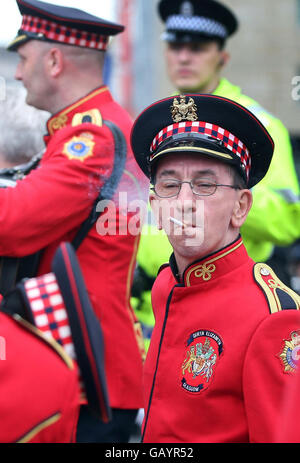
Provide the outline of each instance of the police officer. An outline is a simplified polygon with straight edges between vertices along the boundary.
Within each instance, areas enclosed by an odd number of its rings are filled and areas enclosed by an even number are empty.
[[[153,184],[150,200],[160,227],[164,229],[173,248],[169,263],[162,266],[153,287],[152,296],[155,324],[144,368],[145,400],[145,417],[143,427],[143,443],[219,443],[274,442],[277,438],[278,427],[283,416],[283,407],[286,389],[293,383],[298,364],[300,309],[300,297],[279,280],[272,268],[264,263],[256,263],[249,257],[239,232],[252,205],[252,189],[264,178],[271,162],[274,146],[274,142],[266,129],[256,117],[244,107],[226,98],[213,95],[190,94],[166,98],[151,105],[137,119],[132,130],[132,147],[138,162]]]
[[[27,91],[27,103],[40,109],[50,112],[45,139],[46,150],[38,167],[14,187],[0,190],[1,213],[0,256],[21,257],[41,252],[37,275],[48,274],[55,249],[63,241],[71,241],[76,249],[91,301],[104,333],[106,374],[113,419],[109,424],[98,423],[83,406],[80,417],[78,441],[126,442],[142,400],[142,387],[141,380],[143,347],[139,327],[129,301],[130,285],[139,235],[128,232],[129,215],[126,210],[119,213],[119,193],[126,193],[129,204],[132,196],[136,199],[139,191],[147,191],[148,185],[135,162],[129,146],[129,134],[132,122],[127,112],[114,101],[107,86],[103,84],[102,74],[105,54],[110,37],[122,32],[124,27],[73,8],[63,7],[34,0],[16,0],[23,20],[17,36],[7,48],[18,53],[20,58],[15,77],[22,82]],[[103,201],[111,206],[107,226],[101,222],[94,223],[98,211],[104,211]]]
[[[216,0],[159,0],[158,5],[158,13],[165,26],[163,37],[166,44],[165,58],[168,75],[175,89],[175,93],[209,93],[229,98],[246,107],[260,119],[270,133],[275,143],[274,156],[268,173],[262,182],[253,189],[253,206],[241,230],[247,250],[252,258],[257,261],[266,261],[271,257],[275,246],[288,246],[299,238],[299,225],[300,215],[299,188],[288,131],[281,122],[262,107],[258,102],[243,94],[241,88],[222,77],[222,72],[230,57],[226,49],[227,39],[238,31],[238,20],[233,12],[226,6]],[[144,229],[138,253],[137,283],[134,287],[133,300],[139,318],[144,325],[144,333],[150,337],[154,321],[151,310],[150,293],[151,285],[160,265],[167,260],[171,249],[163,232],[158,235],[153,231],[153,227],[149,226]],[[281,269],[281,277],[285,279],[287,272]],[[154,244],[157,250],[155,257],[152,252]],[[138,283],[142,290],[138,291]]]

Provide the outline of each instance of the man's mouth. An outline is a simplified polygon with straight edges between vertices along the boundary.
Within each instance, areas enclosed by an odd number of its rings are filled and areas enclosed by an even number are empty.
[[[169,219],[174,225],[182,228],[186,228],[190,227],[192,228],[196,228],[196,224],[192,221],[190,222],[186,221],[182,221],[175,218],[171,216]]]
[[[183,77],[191,77],[193,74],[192,70],[184,68],[182,68],[177,71],[178,76]]]

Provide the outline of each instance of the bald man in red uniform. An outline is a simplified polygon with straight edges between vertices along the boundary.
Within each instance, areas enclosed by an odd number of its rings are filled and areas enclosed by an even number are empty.
[[[77,254],[86,283],[90,299],[103,330],[105,346],[105,368],[113,417],[108,436],[93,437],[92,430],[96,430],[97,422],[86,433],[86,439],[111,439],[115,442],[127,440],[138,409],[142,406],[142,369],[143,343],[138,323],[129,302],[131,282],[139,239],[139,230],[129,231],[129,221],[137,214],[121,208],[120,194],[126,195],[124,202],[128,205],[132,199],[142,199],[148,188],[148,183],[135,161],[129,146],[129,135],[132,123],[128,113],[114,101],[108,88],[103,82],[102,75],[105,53],[109,38],[123,31],[123,26],[106,21],[79,10],[32,0],[16,0],[22,15],[22,24],[17,36],[8,48],[18,52],[20,58],[15,77],[22,82],[27,91],[27,103],[50,112],[52,116],[47,125],[48,133],[45,138],[46,150],[38,167],[14,187],[0,190],[0,256],[23,257],[41,251],[38,275],[49,272],[53,254],[62,241],[72,241],[99,198],[109,201],[109,225],[99,221],[88,228]],[[123,157],[116,155],[124,144]],[[124,423],[114,427],[114,418]],[[104,205],[100,202],[99,211],[104,211]],[[116,134],[109,124],[118,129]]]
[[[247,254],[239,230],[246,218],[252,203],[251,188],[263,178],[267,171],[272,158],[274,144],[269,134],[255,116],[242,106],[222,97],[198,94],[167,98],[151,105],[136,120],[132,134],[132,145],[135,156],[141,167],[151,178],[153,185],[150,201],[157,216],[159,228],[165,229],[174,251],[168,263],[161,268],[152,291],[152,301],[155,318],[155,325],[144,369],[145,399],[145,417],[143,425],[143,443],[233,443],[276,442],[279,427],[283,419],[286,390],[293,384],[299,361],[300,297],[280,281],[271,268],[264,264],[254,262]]]

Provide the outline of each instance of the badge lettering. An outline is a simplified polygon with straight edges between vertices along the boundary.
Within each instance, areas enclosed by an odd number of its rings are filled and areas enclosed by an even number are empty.
[[[181,367],[182,378],[181,383],[182,388],[191,393],[198,393],[208,388],[213,376],[216,367],[220,357],[223,352],[223,343],[220,337],[215,333],[209,330],[198,330],[190,335],[187,341],[187,349],[184,360]]]

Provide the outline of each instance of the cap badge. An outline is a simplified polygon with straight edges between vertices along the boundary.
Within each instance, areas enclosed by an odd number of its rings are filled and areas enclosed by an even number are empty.
[[[171,107],[171,112],[172,118],[174,123],[180,122],[185,120],[189,121],[193,121],[192,122],[197,120],[197,107],[195,103],[193,98],[189,98],[188,102],[186,102],[186,97],[181,95],[179,100],[179,102],[177,98],[174,98],[173,103]]]
[[[192,3],[189,1],[184,1],[181,6],[180,14],[186,17],[190,17],[193,16],[194,12],[194,9]]]

